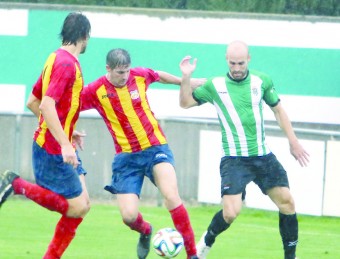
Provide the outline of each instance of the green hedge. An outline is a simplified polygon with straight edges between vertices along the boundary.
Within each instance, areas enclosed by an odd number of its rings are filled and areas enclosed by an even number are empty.
[[[173,9],[192,10],[220,11],[235,12],[265,13],[280,14],[293,14],[304,15],[327,16],[340,16],[340,0],[162,0],[83,0],[12,0],[6,2],[8,2],[35,3],[66,4],[108,6],[128,7],[151,8]]]

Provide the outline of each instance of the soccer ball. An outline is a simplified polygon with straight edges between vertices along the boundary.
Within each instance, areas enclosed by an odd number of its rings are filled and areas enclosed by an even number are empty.
[[[160,256],[166,258],[172,258],[178,255],[182,249],[184,245],[183,237],[181,235],[178,231],[172,228],[163,228],[158,231],[154,236],[152,240],[153,247],[155,252]]]

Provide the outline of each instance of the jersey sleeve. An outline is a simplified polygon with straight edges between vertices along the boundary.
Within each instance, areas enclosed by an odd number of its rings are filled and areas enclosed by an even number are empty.
[[[41,73],[38,79],[35,84],[34,84],[32,89],[32,93],[37,99],[41,100],[42,98],[42,76]]]
[[[90,109],[94,108],[93,102],[94,98],[92,95],[91,86],[91,84],[90,84],[86,86],[85,86],[82,91],[81,96],[81,111],[89,110]]]
[[[264,92],[263,99],[268,106],[274,107],[278,104],[280,100],[278,95],[274,87],[274,85],[272,81],[269,77],[265,77],[264,80]]]
[[[212,103],[213,101],[211,90],[211,89],[213,86],[211,79],[210,81],[209,79],[206,83],[201,86],[197,87],[193,92],[193,97],[198,104],[199,105],[201,105],[207,102]]]
[[[146,90],[148,89],[149,85],[160,80],[159,74],[155,71],[149,68],[139,67],[135,68],[134,67],[134,72],[136,76],[141,76],[145,78],[145,84]]]

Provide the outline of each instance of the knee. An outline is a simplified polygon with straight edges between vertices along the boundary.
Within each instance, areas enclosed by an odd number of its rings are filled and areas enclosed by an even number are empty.
[[[129,226],[136,221],[138,214],[135,213],[130,211],[130,212],[128,211],[124,211],[126,212],[121,212],[121,216],[124,223],[125,224]]]
[[[182,201],[179,195],[177,194],[174,194],[170,195],[164,196],[164,203],[165,207],[169,210],[171,210],[177,207],[181,204],[182,204]]]
[[[90,201],[89,199],[85,199],[84,203],[83,203],[79,209],[79,212],[77,212],[81,215],[84,215],[80,217],[83,217],[90,211],[91,207]]]
[[[137,218],[132,216],[131,216],[126,215],[122,216],[122,219],[125,225],[129,226],[136,221]]]
[[[286,199],[282,201],[282,202],[278,204],[278,208],[281,213],[286,214],[291,214],[295,213],[295,203],[293,198],[291,197],[288,199]]]
[[[223,217],[225,221],[229,224],[233,223],[233,221],[237,218],[238,214],[236,211],[223,211]]]
[[[292,195],[288,187],[275,187],[271,189],[267,193],[271,199],[275,204],[278,208],[281,213],[286,214],[291,214],[295,213],[295,203]]]
[[[83,212],[85,216],[89,211],[90,211],[91,207],[90,201],[88,199],[88,202],[87,200],[83,209]]]
[[[84,218],[89,211],[91,207],[89,200],[87,200],[80,203],[78,203],[74,205],[70,205],[68,211],[67,210],[67,215],[68,217],[79,218]]]

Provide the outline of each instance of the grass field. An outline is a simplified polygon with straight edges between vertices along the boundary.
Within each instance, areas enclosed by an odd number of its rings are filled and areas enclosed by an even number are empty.
[[[11,198],[0,208],[0,259],[30,258],[37,259],[42,257],[52,236],[59,214],[48,211],[30,201],[15,198]],[[105,204],[95,203],[79,228],[75,238],[64,255],[63,259],[136,259],[136,243],[139,235],[128,228],[123,224],[117,207],[113,204]],[[209,255],[208,259],[282,259],[282,246],[278,229],[278,213],[244,208],[241,214],[229,230],[220,235]],[[299,237],[298,254],[299,259],[340,259],[340,219],[329,217],[316,217],[299,215]],[[197,206],[188,208],[197,241],[205,230],[215,212],[221,208],[218,206]],[[162,207],[142,206],[141,210],[145,219],[152,223],[155,230],[160,228],[173,226],[168,212]],[[152,250],[148,259],[160,259]],[[186,259],[184,249],[176,258],[181,259]]]

